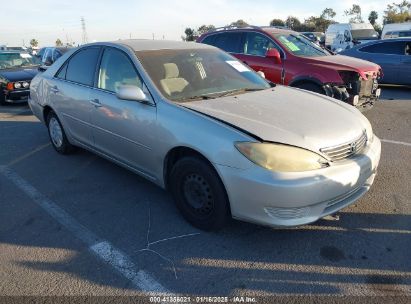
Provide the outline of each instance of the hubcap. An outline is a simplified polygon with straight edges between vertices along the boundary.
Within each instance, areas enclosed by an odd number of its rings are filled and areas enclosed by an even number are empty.
[[[58,148],[62,146],[63,140],[63,133],[60,124],[55,117],[52,117],[50,120],[49,124],[50,136],[53,143]]]
[[[201,175],[193,173],[185,177],[183,184],[183,190],[184,196],[188,204],[193,210],[196,213],[202,215],[207,215],[211,213],[214,205],[212,192],[209,184]]]

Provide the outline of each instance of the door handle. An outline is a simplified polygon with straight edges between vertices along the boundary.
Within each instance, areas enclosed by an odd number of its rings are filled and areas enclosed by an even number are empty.
[[[100,107],[102,106],[99,100],[100,99],[94,99],[90,100],[90,103],[96,107]]]
[[[49,90],[54,93],[58,93],[59,91],[58,87],[56,86],[53,87]]]

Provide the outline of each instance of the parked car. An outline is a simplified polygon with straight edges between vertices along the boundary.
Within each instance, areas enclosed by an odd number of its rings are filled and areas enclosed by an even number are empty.
[[[327,48],[333,51],[338,53],[342,51],[353,47],[358,44],[365,43],[370,41],[379,39],[379,34],[375,30],[372,24],[368,23],[339,23],[335,24],[331,24],[327,29],[325,35],[325,44]]]
[[[63,47],[47,47],[41,49],[41,54],[38,54],[42,64],[46,66],[50,66],[51,65],[59,58],[71,48]]]
[[[47,125],[52,145],[60,153],[69,153],[75,145],[88,149],[139,174],[158,185],[171,191],[177,206],[188,221],[199,228],[207,230],[221,228],[229,216],[242,220],[273,226],[294,226],[309,223],[350,205],[367,192],[373,182],[379,163],[381,144],[367,119],[353,107],[327,97],[296,89],[273,85],[230,55],[212,46],[182,42],[139,40],[124,40],[111,43],[96,43],[83,46],[64,55],[60,60],[33,79],[29,104],[34,114]]]
[[[26,102],[28,98],[30,83],[33,77],[37,74],[37,70],[40,63],[36,58],[25,52],[13,51],[0,51],[0,104]]]
[[[361,109],[368,108],[379,98],[380,92],[378,88],[378,78],[380,74],[380,67],[372,63],[343,56],[334,56],[328,51],[323,49],[310,41],[302,35],[296,32],[268,27],[264,28],[258,27],[236,28],[226,27],[203,35],[196,41],[218,47],[230,53],[257,71],[263,73],[267,79],[275,83],[287,85],[326,95],[344,101]]]
[[[346,51],[342,52],[342,54],[370,61],[380,65],[383,71],[383,76],[379,83],[406,85],[411,85],[411,38],[399,38],[397,39],[381,40],[362,45]]]
[[[0,51],[4,51],[7,50],[7,46],[5,45],[0,45]]]
[[[398,23],[388,24],[384,25],[384,26],[381,37],[384,39],[398,38],[407,37],[411,37],[411,22],[406,22],[408,23]]]
[[[303,35],[313,42],[320,45],[324,45],[325,43],[325,34],[321,32],[301,32],[302,36]]]

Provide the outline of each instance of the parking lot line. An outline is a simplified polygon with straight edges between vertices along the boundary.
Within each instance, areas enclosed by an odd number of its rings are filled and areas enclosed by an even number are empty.
[[[169,293],[166,289],[149,274],[142,270],[137,271],[136,266],[129,257],[116,248],[107,241],[100,238],[81,224],[64,210],[51,200],[42,194],[34,187],[15,172],[7,166],[0,166],[0,173],[10,181],[18,188],[25,193],[28,197],[68,230],[85,243],[93,254],[111,266],[124,277],[130,281],[134,287],[144,292],[153,293]]]
[[[387,143],[396,144],[398,145],[411,146],[411,143],[403,142],[399,141],[395,141],[382,139],[381,141]]]

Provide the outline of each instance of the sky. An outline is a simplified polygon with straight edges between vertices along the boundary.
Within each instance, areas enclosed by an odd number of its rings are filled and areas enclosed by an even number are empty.
[[[344,16],[344,10],[350,8],[354,4],[359,4],[362,8],[364,20],[368,18],[369,11],[376,10],[380,17],[377,22],[382,23],[382,16],[386,6],[395,0],[341,0],[337,1],[323,0],[294,0],[290,1],[278,0],[204,0],[200,1],[188,0],[153,0],[149,1],[135,0],[71,0],[67,1],[45,0],[20,0],[12,4],[2,7],[0,14],[0,45],[16,46],[27,45],[33,37],[39,41],[40,46],[47,46],[54,45],[58,37],[64,42],[73,41],[77,44],[82,41],[81,16],[85,19],[88,41],[106,41],[131,38],[150,39],[157,39],[180,40],[186,27],[197,28],[204,24],[212,24],[216,26],[223,26],[239,19],[244,19],[248,24],[259,25],[268,25],[270,21],[275,18],[285,19],[289,15],[297,16],[302,21],[311,15],[319,16],[324,8],[329,7],[333,8],[337,13],[335,20],[339,22],[348,22],[348,17]]]

